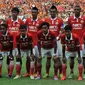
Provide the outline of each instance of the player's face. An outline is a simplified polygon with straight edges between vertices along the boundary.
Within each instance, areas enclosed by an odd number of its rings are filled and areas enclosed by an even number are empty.
[[[81,10],[80,11],[80,7],[75,7],[74,10],[75,15],[80,14]]]
[[[55,18],[57,13],[57,10],[55,9],[50,9],[50,13],[51,17]]]
[[[71,33],[71,31],[70,30],[66,30],[65,33],[68,38],[70,37]]]
[[[17,11],[13,11],[12,13],[12,17],[17,17],[18,16],[18,12]]]
[[[23,36],[21,37],[25,37],[26,33],[26,29],[20,29],[20,34]]]
[[[32,15],[33,17],[37,17],[38,13],[38,11],[36,10],[32,10]]]
[[[5,34],[7,30],[8,29],[3,26],[1,26],[1,30],[2,34]]]
[[[48,28],[49,29],[47,25],[43,25],[42,28],[42,30],[44,34],[48,32]]]

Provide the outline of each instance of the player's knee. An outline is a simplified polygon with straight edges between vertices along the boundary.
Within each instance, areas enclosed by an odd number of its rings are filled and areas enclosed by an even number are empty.
[[[21,57],[22,56],[18,55],[16,57],[16,62],[20,62],[21,61]]]

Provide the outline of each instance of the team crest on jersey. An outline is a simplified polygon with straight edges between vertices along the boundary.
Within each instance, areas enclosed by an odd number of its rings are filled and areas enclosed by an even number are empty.
[[[36,24],[36,26],[39,26],[39,24]]]
[[[15,26],[19,27],[21,25],[18,24]]]
[[[59,24],[57,21],[55,24]]]
[[[9,27],[12,25],[8,24]]]
[[[79,21],[82,23],[84,23],[84,20]]]
[[[30,25],[33,24],[29,22],[28,24]]]
[[[73,19],[71,22],[74,23]]]

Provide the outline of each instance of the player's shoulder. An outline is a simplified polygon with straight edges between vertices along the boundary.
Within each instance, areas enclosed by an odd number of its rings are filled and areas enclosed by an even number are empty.
[[[73,38],[75,39],[79,39],[78,35],[77,35],[74,33],[72,33]]]
[[[47,17],[43,19],[43,21],[47,21],[51,20],[50,17]]]
[[[40,18],[38,18],[38,21],[44,21]]]
[[[24,22],[22,19],[18,18],[18,22]]]
[[[56,33],[50,30],[49,31],[49,35],[50,35],[54,37],[56,37]]]
[[[55,32],[51,31],[50,29],[49,32],[49,33],[55,35]]]
[[[69,17],[68,20],[70,20],[74,19],[74,15],[73,15]]]
[[[56,20],[63,21],[62,18],[58,17],[57,16]]]
[[[26,21],[31,21],[31,18],[27,18]]]
[[[27,33],[26,32],[27,36],[32,37],[32,34],[28,32]]]
[[[42,33],[42,30],[40,30],[36,33]]]
[[[65,38],[65,33],[62,33],[60,36],[60,38]]]
[[[7,22],[13,21],[10,19],[12,18],[7,18],[6,21]]]
[[[81,19],[85,19],[85,15],[81,15]]]
[[[11,20],[13,18],[8,18],[5,20]]]
[[[39,30],[37,33],[37,35],[41,35],[42,34],[42,30]]]

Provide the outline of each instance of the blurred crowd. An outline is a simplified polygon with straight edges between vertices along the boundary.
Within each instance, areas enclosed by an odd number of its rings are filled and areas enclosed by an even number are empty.
[[[0,19],[5,19],[9,17],[11,17],[11,12],[10,12],[12,8],[16,6],[19,7],[20,11],[20,16],[18,16],[22,19],[24,19],[28,17],[31,17],[31,7],[35,5],[36,6],[38,7],[39,11],[39,17],[43,18],[44,17],[48,17],[49,15],[49,9],[52,4],[55,4],[59,12],[58,11],[58,16],[63,18],[64,21],[67,21],[69,16],[73,14],[73,11],[75,4],[79,4],[80,5],[82,9],[82,13],[85,14],[85,0],[0,0]]]

